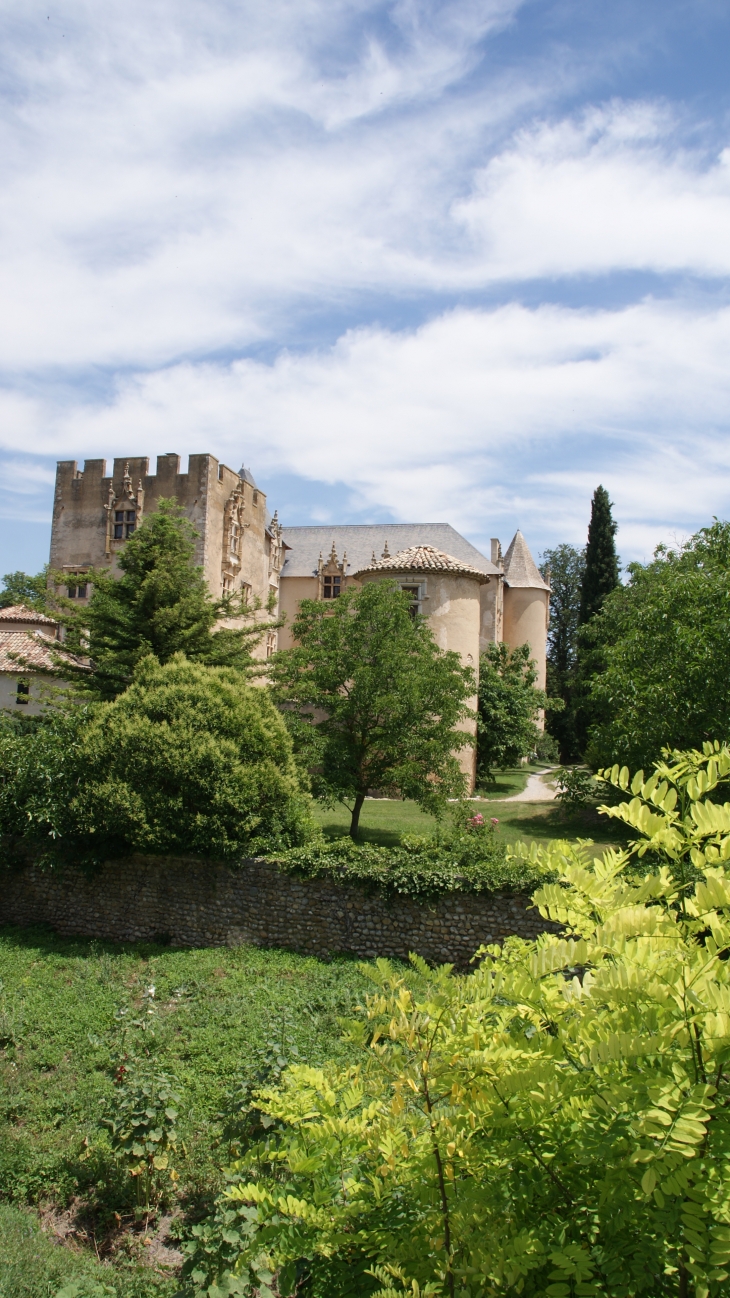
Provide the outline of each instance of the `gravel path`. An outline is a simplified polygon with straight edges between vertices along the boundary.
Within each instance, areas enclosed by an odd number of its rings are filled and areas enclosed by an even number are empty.
[[[547,802],[555,800],[557,791],[553,788],[544,783],[543,777],[556,768],[548,768],[544,771],[530,774],[525,787],[522,792],[500,800],[504,802],[520,801],[527,802]]]

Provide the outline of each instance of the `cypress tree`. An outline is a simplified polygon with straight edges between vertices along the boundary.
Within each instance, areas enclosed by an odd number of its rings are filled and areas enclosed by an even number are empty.
[[[607,492],[602,485],[594,491],[585,557],[585,565],[581,586],[579,625],[585,625],[601,608],[606,597],[619,583],[619,567],[615,544],[617,526],[612,517],[612,506]]]
[[[578,751],[584,755],[588,744],[590,728],[600,719],[591,696],[591,680],[604,670],[605,664],[591,624],[601,610],[606,599],[619,583],[619,563],[615,545],[616,524],[611,513],[612,506],[607,491],[600,485],[594,493],[585,554],[585,565],[581,587],[576,675],[573,697],[573,727]]]

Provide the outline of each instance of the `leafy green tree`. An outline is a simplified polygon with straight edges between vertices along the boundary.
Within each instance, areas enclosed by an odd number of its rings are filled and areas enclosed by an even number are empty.
[[[593,620],[600,611],[606,599],[619,585],[619,566],[615,546],[616,525],[612,517],[612,506],[606,490],[600,485],[594,493],[585,556],[585,565],[581,587],[577,657],[572,696],[570,719],[575,737],[577,753],[583,756],[586,751],[589,731],[596,721],[595,707],[592,695],[592,683],[603,672],[605,663],[594,635]]]
[[[314,794],[325,802],[352,801],[350,834],[356,838],[363,801],[370,790],[394,790],[430,809],[439,810],[447,797],[462,794],[466,782],[454,753],[471,741],[467,734],[454,728],[473,715],[466,702],[477,691],[472,670],[462,666],[457,653],[441,653],[424,619],[411,617],[409,597],[390,581],[367,583],[360,591],[347,591],[336,602],[302,601],[292,627],[296,647],[276,654],[271,664],[275,696],[285,712],[303,762],[311,769]]]
[[[591,679],[590,688],[594,721],[586,758],[594,768],[614,758],[625,764],[648,766],[660,756],[663,747],[697,747],[712,735],[730,735],[730,637],[728,633],[728,609],[730,605],[730,523],[717,521],[674,551],[659,547],[652,563],[629,565],[629,581],[615,590],[590,626],[593,643],[605,669]]]
[[[585,565],[585,550],[565,543],[543,552],[541,569],[544,577],[549,572],[551,590],[550,599],[550,617],[547,641],[547,693],[549,698],[561,700],[564,707],[548,711],[545,726],[558,743],[562,762],[575,761],[579,756],[573,716],[573,695],[577,662],[577,645],[581,600],[581,590]]]
[[[432,971],[414,957],[410,973],[382,961],[368,971],[374,988],[347,1031],[361,1058],[354,1066],[292,1066],[255,1101],[270,1123],[268,1137],[252,1144],[233,1168],[202,1248],[192,1245],[184,1268],[195,1293],[254,1292],[265,1260],[269,1275],[279,1269],[277,1293],[371,1294],[371,1298],[507,1298],[518,1293],[528,1298],[724,1298],[730,1282],[730,960],[730,804],[720,805],[730,777],[730,748],[707,744],[705,751],[674,755],[647,779],[616,767],[605,775],[631,799],[605,810],[635,831],[635,845],[591,861],[591,846],[560,843],[518,851],[559,875],[534,895],[541,914],[557,926],[536,940],[489,945],[472,975],[455,977],[448,966]]]
[[[4,588],[0,592],[0,608],[6,608],[19,604],[45,611],[48,593],[47,585],[48,566],[36,575],[30,575],[22,571],[18,571],[7,574],[2,578]]]
[[[535,688],[537,673],[534,662],[530,657],[530,646],[525,644],[512,650],[504,643],[489,645],[486,652],[481,655],[478,694],[478,726],[477,771],[481,778],[494,781],[493,768],[513,766],[533,751],[539,733],[536,721],[539,711],[547,706],[548,700],[544,692]]]
[[[138,665],[132,685],[114,701],[60,709],[46,724],[26,736],[0,731],[0,832],[50,856],[97,862],[136,851],[154,853],[186,852],[218,859],[234,859],[257,851],[289,847],[305,841],[312,829],[308,795],[303,791],[288,732],[266,690],[249,684],[236,669],[207,667],[178,655],[162,666],[151,656]]]
[[[191,661],[246,670],[252,666],[251,649],[264,633],[261,622],[253,622],[241,629],[215,629],[220,619],[244,611],[229,598],[215,600],[210,596],[202,569],[193,564],[197,532],[173,500],[163,500],[126,543],[119,560],[121,579],[106,571],[88,571],[93,593],[87,607],[74,607],[64,601],[64,618],[67,628],[67,648],[90,657],[92,672],[76,672],[76,684],[84,692],[106,700],[114,698],[128,687],[137,664],[151,653],[163,664],[182,651]]]

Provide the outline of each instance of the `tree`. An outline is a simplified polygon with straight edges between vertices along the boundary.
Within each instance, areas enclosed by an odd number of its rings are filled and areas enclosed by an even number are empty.
[[[631,799],[604,811],[627,824],[637,837],[632,848],[591,861],[590,846],[559,843],[519,851],[558,876],[534,895],[541,914],[560,927],[531,942],[512,939],[488,947],[472,975],[459,977],[415,959],[409,972],[380,961],[368,971],[373,989],[346,1032],[359,1057],[350,1067],[293,1065],[254,1099],[257,1112],[270,1120],[265,1138],[251,1144],[231,1172],[215,1218],[201,1229],[184,1267],[196,1294],[271,1292],[262,1265],[279,1272],[277,1291],[398,1298],[407,1296],[565,1298],[722,1298],[730,1281],[730,933],[730,806],[721,804],[730,775],[730,748],[708,744],[704,752],[674,754],[647,779],[616,767],[605,775]]]
[[[585,566],[585,550],[565,543],[543,552],[541,568],[544,577],[549,573],[550,589],[550,617],[547,642],[547,693],[549,698],[561,700],[564,707],[550,710],[546,716],[546,727],[559,745],[561,762],[575,761],[579,757],[573,717],[573,696],[577,658],[577,644],[583,575]]]
[[[581,591],[576,667],[572,694],[573,700],[571,717],[578,753],[585,755],[589,731],[595,723],[596,717],[592,696],[592,682],[604,670],[604,662],[593,633],[593,620],[600,611],[605,600],[619,584],[619,567],[614,540],[617,527],[612,517],[610,500],[605,489],[599,485],[593,497]]]
[[[29,736],[0,733],[0,831],[36,851],[67,859],[97,862],[137,851],[151,853],[185,852],[220,859],[234,859],[260,851],[297,845],[305,840],[312,829],[308,795],[303,791],[288,732],[266,690],[250,685],[236,669],[206,667],[179,654],[163,666],[150,656],[137,666],[131,687],[112,702],[72,706],[59,710]]]
[[[4,588],[0,592],[0,608],[6,608],[19,604],[45,611],[48,593],[47,585],[48,566],[36,575],[30,575],[22,571],[18,571],[7,574],[2,578]]]
[[[615,758],[622,763],[647,767],[660,756],[663,747],[698,747],[713,735],[730,735],[730,638],[728,634],[728,609],[730,605],[730,523],[716,521],[674,552],[659,546],[652,563],[629,565],[629,581],[615,590],[591,625],[592,643],[605,668],[589,682],[593,721],[586,758],[595,767]]]
[[[367,583],[358,591],[347,591],[335,602],[303,601],[292,627],[296,647],[279,653],[270,662],[276,697],[285,712],[302,758],[312,772],[313,792],[324,801],[352,801],[350,835],[356,838],[363,801],[370,790],[394,790],[424,806],[438,811],[447,797],[460,794],[466,786],[455,752],[471,741],[467,734],[454,728],[472,715],[466,701],[477,691],[472,670],[462,666],[457,653],[441,653],[424,619],[411,617],[409,597],[392,582]]]
[[[619,584],[619,565],[615,545],[615,537],[617,526],[612,517],[612,507],[607,491],[600,485],[594,493],[585,554],[585,564],[581,583],[579,624],[584,625],[600,610],[606,597]]]
[[[547,706],[548,700],[544,692],[535,688],[537,672],[527,643],[511,651],[505,643],[489,645],[487,651],[481,655],[478,694],[478,726],[477,767],[479,776],[491,782],[494,778],[492,769],[513,766],[532,752],[539,734],[536,721],[539,711]]]
[[[231,666],[244,671],[251,666],[251,649],[264,632],[261,623],[251,623],[242,629],[215,629],[219,619],[242,612],[229,597],[217,601],[209,595],[202,568],[193,565],[197,532],[174,501],[161,499],[157,508],[126,543],[118,563],[123,575],[118,579],[106,571],[88,571],[93,593],[87,607],[74,607],[65,602],[63,615],[67,628],[66,647],[90,656],[92,673],[76,673],[78,689],[110,700],[128,687],[138,663],[151,653],[163,664],[182,651],[188,659],[210,665]]]

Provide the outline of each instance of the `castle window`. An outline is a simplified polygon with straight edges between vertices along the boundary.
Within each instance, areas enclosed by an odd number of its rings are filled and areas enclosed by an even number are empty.
[[[29,703],[30,689],[30,683],[26,681],[17,681],[16,700],[16,705],[26,705]]]
[[[341,577],[338,575],[325,575],[323,578],[323,595],[324,599],[333,599],[339,597],[341,590]]]
[[[79,598],[84,600],[87,596],[87,583],[83,582],[79,584],[67,585],[67,595],[69,599]]]
[[[136,510],[117,510],[114,516],[114,539],[125,539],[132,535],[135,529],[136,517]]]
[[[277,641],[276,633],[267,633],[266,646],[266,654],[267,658],[271,657],[276,651],[276,639]]]
[[[410,596],[411,600],[409,611],[412,617],[416,617],[419,613],[420,609],[420,588],[417,586],[405,586],[401,588],[405,594]]]

